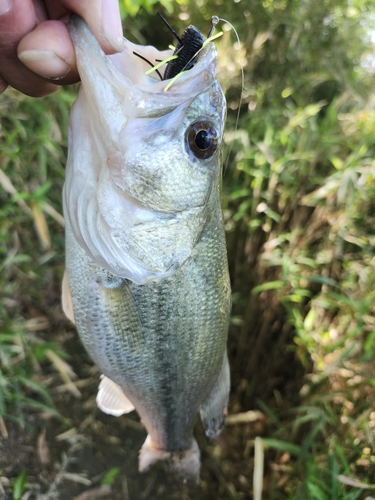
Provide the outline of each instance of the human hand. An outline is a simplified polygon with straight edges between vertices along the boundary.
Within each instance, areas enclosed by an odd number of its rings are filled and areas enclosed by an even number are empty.
[[[59,85],[71,84],[79,81],[76,65],[74,50],[67,26],[68,20],[71,13],[76,13],[86,21],[105,53],[110,54],[122,51],[123,45],[123,39],[118,0],[0,0],[0,93],[4,91],[9,85],[29,96],[40,97],[51,93],[57,90]]]

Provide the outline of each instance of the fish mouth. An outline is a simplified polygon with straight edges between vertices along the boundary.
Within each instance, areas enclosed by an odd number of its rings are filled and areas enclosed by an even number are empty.
[[[73,40],[77,58],[77,66],[84,86],[88,70],[84,66],[84,60],[96,62],[99,56],[107,61],[105,70],[109,75],[113,84],[126,100],[122,103],[128,108],[127,113],[129,117],[162,116],[168,113],[177,106],[192,100],[199,94],[208,89],[216,78],[216,66],[217,52],[214,43],[210,42],[205,45],[198,54],[196,64],[190,69],[182,73],[166,91],[166,87],[171,80],[160,80],[156,72],[146,75],[151,65],[133,53],[135,52],[152,63],[165,59],[173,54],[172,50],[160,51],[152,46],[144,46],[132,43],[124,37],[124,48],[122,52],[117,54],[106,56],[102,50],[85,22],[78,15],[72,15],[69,22],[69,30]],[[159,70],[164,73],[166,63]],[[81,50],[85,52],[80,55]]]
[[[131,93],[132,102],[140,114],[137,116],[162,116],[179,106],[191,102],[200,94],[208,90],[212,85],[216,77],[216,64],[217,52],[214,43],[208,43],[199,54],[197,62],[190,70],[181,73],[177,79],[173,81],[172,85],[168,87],[172,80],[160,80],[152,76],[147,76],[145,72],[147,68],[142,60],[138,67],[137,81],[141,80],[143,83],[133,82],[133,85],[138,86],[138,92]],[[130,51],[134,45],[129,46],[130,42],[125,39],[125,50]],[[150,47],[135,46],[137,50],[143,50],[147,54]],[[157,53],[156,58],[165,57],[166,51]],[[134,59],[134,54],[130,56]],[[143,93],[143,99],[140,97]]]

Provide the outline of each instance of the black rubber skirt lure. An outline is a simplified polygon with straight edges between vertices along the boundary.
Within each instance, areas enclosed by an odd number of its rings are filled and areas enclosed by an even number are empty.
[[[155,70],[161,80],[172,80],[164,90],[167,90],[172,83],[181,73],[190,69],[196,64],[199,54],[206,43],[222,35],[222,31],[217,35],[210,37],[219,21],[217,16],[211,17],[211,27],[206,40],[200,31],[193,25],[188,26],[180,37],[159,12],[159,16],[178,41],[177,45],[172,56],[163,61],[159,61],[155,66],[152,62],[135,52],[132,53],[153,67],[145,73],[148,74]],[[158,70],[165,62],[167,65],[163,76]]]
[[[174,55],[178,55],[177,59],[172,60],[168,63],[164,73],[163,80],[172,78],[182,71],[191,69],[195,64],[197,60],[197,52],[199,52],[203,45],[205,39],[201,32],[194,26],[190,25],[185,30],[182,35],[174,52]]]
[[[168,62],[168,63],[163,76],[163,80],[165,80],[173,78],[181,72],[191,69],[196,64],[199,53],[205,41],[203,34],[193,25],[187,26],[180,38],[177,34],[161,14],[158,13],[159,16],[176,38],[177,38],[178,42],[177,46],[173,54],[179,57]],[[219,20],[216,16],[213,16],[211,20],[211,28],[207,38],[209,38]]]

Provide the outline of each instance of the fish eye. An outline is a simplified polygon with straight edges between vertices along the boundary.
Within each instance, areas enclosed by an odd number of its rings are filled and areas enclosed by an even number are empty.
[[[213,156],[218,148],[219,140],[219,135],[214,125],[208,121],[199,121],[190,125],[186,133],[186,145],[196,158],[201,159],[207,159]]]

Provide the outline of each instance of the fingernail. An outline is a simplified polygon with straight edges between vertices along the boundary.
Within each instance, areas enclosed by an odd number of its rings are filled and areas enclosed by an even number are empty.
[[[30,69],[36,73],[44,77],[56,79],[64,77],[70,70],[69,65],[64,60],[60,58],[52,51],[27,50],[18,54],[18,58]]]
[[[102,17],[103,33],[105,37],[111,46],[118,52],[122,52],[124,46],[123,43],[123,34],[118,0],[102,0]]]
[[[10,11],[10,10],[12,6],[12,0],[0,0],[0,16],[5,14]]]

